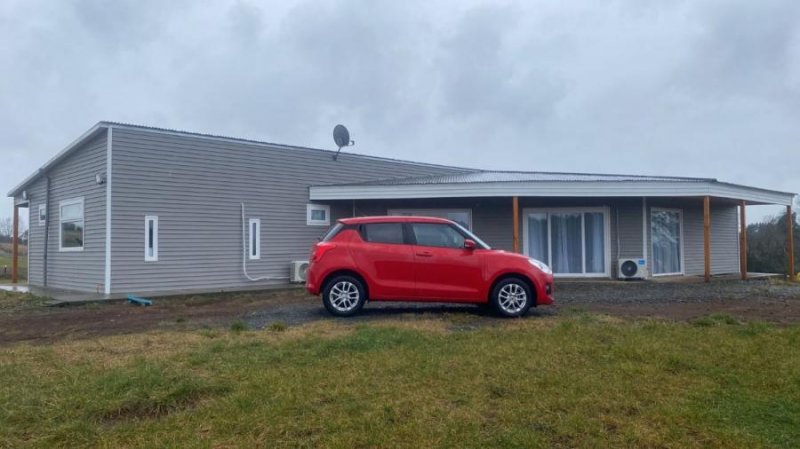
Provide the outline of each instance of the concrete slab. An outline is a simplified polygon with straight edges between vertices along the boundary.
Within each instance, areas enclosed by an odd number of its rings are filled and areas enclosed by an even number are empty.
[[[29,293],[29,288],[27,285],[9,284],[0,284],[0,290],[4,291],[20,293]]]
[[[108,295],[88,292],[81,292],[69,290],[46,287],[39,287],[33,286],[29,287],[30,291],[34,295],[52,299],[47,305],[56,306],[73,305],[114,300],[125,300],[129,294],[150,299],[155,298],[160,298],[172,296],[181,296],[199,294],[209,294],[254,291],[287,290],[294,290],[303,288],[302,284],[282,284],[271,286],[264,286],[249,288],[226,290],[211,291],[207,290],[189,290],[142,292],[116,293]]]

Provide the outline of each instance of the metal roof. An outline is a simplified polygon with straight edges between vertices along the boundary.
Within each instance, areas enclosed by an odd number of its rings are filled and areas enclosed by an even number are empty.
[[[229,142],[268,146],[274,148],[292,149],[328,153],[332,155],[337,151],[315,148],[282,144],[256,140],[172,129],[110,121],[100,121],[58,153],[35,172],[30,175],[8,193],[8,197],[14,197],[26,187],[79,148],[82,143],[93,137],[99,132],[109,128],[141,130],[162,134],[186,136]],[[404,160],[400,159],[368,155],[347,151],[347,155],[363,159],[398,162],[427,167],[435,167],[454,170],[471,171],[475,169],[461,167]]]
[[[567,194],[600,194],[604,192],[616,196],[627,194],[655,195],[666,194],[670,191],[681,192],[685,195],[718,194],[724,197],[744,199],[763,204],[791,204],[795,194],[726,183],[708,178],[557,172],[483,170],[402,160],[347,152],[353,157],[369,159],[401,162],[424,166],[445,168],[462,172],[453,174],[387,179],[359,183],[311,186],[310,199],[370,198],[382,198],[401,197],[428,197],[432,195],[461,196],[469,194],[480,196],[503,195],[513,191],[521,194],[552,196],[563,196]],[[28,185],[78,148],[83,142],[108,128],[145,130],[151,132],[268,146],[275,148],[288,148],[334,154],[336,151],[287,145],[247,139],[107,121],[100,121],[9,192],[9,196],[16,196]]]
[[[529,182],[547,182],[551,181],[574,182],[645,182],[649,181],[686,182],[702,182],[717,181],[712,178],[700,178],[678,177],[634,175],[552,172],[497,171],[480,170],[457,174],[435,175],[379,180],[354,183],[335,184],[338,186],[385,186],[451,184],[500,183]]]
[[[508,197],[517,196],[526,197],[697,197],[708,196],[746,201],[750,204],[768,204],[791,205],[796,194],[721,182],[713,178],[698,178],[607,174],[502,171],[476,170],[466,173],[379,180],[359,183],[310,186],[309,198],[313,201],[381,199],[394,199]]]

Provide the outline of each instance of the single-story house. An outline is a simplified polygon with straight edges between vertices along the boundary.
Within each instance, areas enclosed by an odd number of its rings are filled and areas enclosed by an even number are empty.
[[[293,262],[307,260],[311,244],[338,218],[363,215],[414,214],[448,217],[464,225],[494,247],[523,253],[551,264],[556,276],[614,278],[622,276],[683,276],[746,272],[743,225],[746,205],[774,204],[791,207],[795,194],[733,184],[706,178],[479,170],[344,153],[334,160],[332,151],[103,121],[98,123],[8,193],[16,208],[27,207],[30,215],[29,285],[108,294],[159,292],[216,291],[266,287],[291,282]],[[633,265],[620,266],[630,258]]]

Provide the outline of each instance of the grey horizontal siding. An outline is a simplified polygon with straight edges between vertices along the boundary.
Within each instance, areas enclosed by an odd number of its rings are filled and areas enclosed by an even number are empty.
[[[614,260],[621,258],[645,258],[643,247],[643,214],[641,200],[638,199],[634,201],[620,202],[616,204],[613,210],[613,214],[618,221],[618,239],[619,251]]]
[[[391,209],[471,209],[473,231],[490,246],[497,249],[511,250],[513,245],[512,232],[512,204],[510,198],[492,198],[472,199],[459,198],[453,199],[390,200],[365,200],[356,202],[356,216],[385,215]]]
[[[326,152],[149,132],[145,130],[115,129],[113,134],[112,241],[112,291],[116,293],[179,290],[229,290],[287,282],[290,261],[307,259],[311,245],[328,228],[306,225],[306,208],[309,185],[366,181],[374,179],[456,173],[464,170],[364,157],[343,153],[336,162]],[[247,260],[248,273],[255,277],[265,276],[285,279],[250,282],[243,276],[240,202],[245,202],[247,210],[246,218],[261,219],[261,260]],[[144,219],[145,215],[157,215],[159,219],[159,261],[144,262]],[[352,215],[352,202],[332,203],[333,219]]]
[[[96,174],[104,174],[106,170],[106,134],[102,133],[87,142],[50,170],[47,174],[50,179],[50,193],[47,209],[49,217],[48,231],[47,286],[72,290],[92,292],[103,289],[105,270],[105,231],[106,215],[105,204],[106,186],[96,184]],[[45,227],[38,224],[38,207],[45,202],[45,179],[41,177],[28,188],[30,196],[30,227],[29,284],[36,286],[43,286],[44,258],[43,248]],[[75,252],[59,252],[59,202],[80,197],[84,198],[84,250]]]
[[[30,200],[29,213],[28,272],[28,279],[29,285],[38,286],[43,286],[43,262],[44,234],[45,226],[39,225],[38,216],[39,206],[45,203],[45,182],[42,177],[27,187]]]
[[[735,273],[740,271],[739,260],[739,234],[738,207],[734,206],[712,206],[711,211],[711,266],[713,274]]]

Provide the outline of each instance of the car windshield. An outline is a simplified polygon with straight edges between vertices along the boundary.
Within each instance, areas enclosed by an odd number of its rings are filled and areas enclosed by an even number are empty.
[[[470,239],[474,240],[478,246],[484,249],[491,249],[491,247],[479,238],[474,234],[459,224],[458,223],[454,223],[456,227]]]

